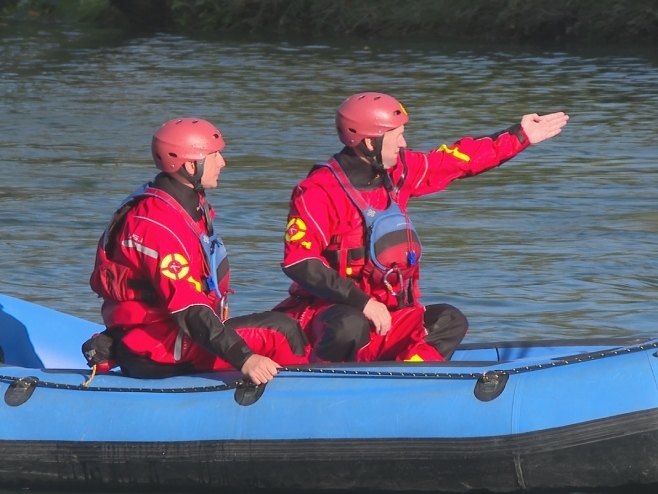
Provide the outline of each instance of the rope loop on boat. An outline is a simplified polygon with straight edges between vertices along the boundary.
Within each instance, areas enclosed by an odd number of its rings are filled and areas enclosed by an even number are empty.
[[[32,376],[28,376],[32,379],[37,379],[35,387],[74,391],[105,392],[151,393],[167,394],[208,392],[234,390],[246,384],[241,380],[235,382],[206,386],[198,386],[175,388],[139,387],[105,386],[89,386],[88,381],[88,377],[82,384],[66,384],[40,380]],[[14,376],[0,375],[0,381],[13,383],[27,378]]]
[[[332,367],[328,368],[308,366],[289,367],[283,367],[278,370],[282,378],[292,374],[327,374],[339,376],[362,376],[391,379],[437,379],[442,380],[459,379],[482,380],[487,384],[487,375],[500,377],[585,362],[658,348],[658,340],[653,340],[638,345],[619,347],[608,350],[572,355],[537,364],[510,368],[498,368],[488,369],[483,372],[442,372],[438,370],[434,372],[425,371],[417,372],[407,370],[399,371],[370,369],[340,368]],[[243,380],[215,385],[174,388],[106,386],[90,386],[94,373],[92,368],[89,375],[82,384],[68,384],[45,381],[29,376],[35,380],[32,387],[38,387],[93,392],[156,393],[165,394],[210,392],[234,390],[243,387],[253,385]],[[0,375],[0,381],[12,383],[26,379],[25,376]],[[434,363],[438,369],[446,366],[442,363]],[[419,367],[420,364],[410,364]],[[407,369],[409,364],[404,364]]]
[[[348,368],[347,369],[300,366],[301,367],[281,367],[278,372],[326,374],[335,374],[353,376],[364,376],[398,378],[454,379],[479,379],[489,375],[511,375],[585,362],[658,348],[658,339],[653,341],[636,345],[615,348],[608,350],[577,354],[557,358],[537,364],[515,367],[508,369],[488,369],[483,372],[471,372],[461,373],[436,371],[432,372],[384,371]],[[445,367],[445,363],[427,363],[423,365],[434,364],[437,368]],[[415,363],[411,365],[419,366],[423,363]]]
[[[97,369],[97,365],[95,363],[91,368],[90,374],[89,376],[82,384],[83,387],[87,387],[90,385],[94,378],[96,374]]]

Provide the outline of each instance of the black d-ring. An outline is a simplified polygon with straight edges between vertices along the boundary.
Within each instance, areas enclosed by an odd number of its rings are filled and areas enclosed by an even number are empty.
[[[490,401],[498,397],[504,390],[510,375],[502,372],[488,372],[479,377],[475,386],[474,393],[476,397],[481,401]]]
[[[235,391],[234,398],[239,405],[246,406],[251,405],[260,399],[265,389],[266,384],[256,385],[252,383],[243,382],[239,382]]]
[[[30,377],[19,378],[10,385],[5,393],[4,399],[7,404],[11,406],[19,406],[26,402],[31,397],[39,382],[39,379],[35,377],[29,376]]]

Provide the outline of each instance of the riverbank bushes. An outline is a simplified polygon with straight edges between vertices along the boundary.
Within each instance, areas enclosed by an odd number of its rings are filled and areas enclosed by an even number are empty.
[[[347,37],[396,39],[400,38],[503,41],[508,42],[576,42],[644,44],[658,41],[658,3],[654,0],[523,0],[473,0],[457,2],[449,0],[154,0],[0,0],[0,11],[5,15],[57,16],[69,19],[136,26],[145,29],[183,33],[256,35],[265,36]]]

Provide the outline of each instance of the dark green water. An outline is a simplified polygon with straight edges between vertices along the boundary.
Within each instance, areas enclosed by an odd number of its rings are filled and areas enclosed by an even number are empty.
[[[561,137],[530,149],[498,170],[453,184],[446,192],[414,202],[411,213],[424,242],[423,279],[424,301],[456,304],[469,316],[471,328],[466,340],[600,336],[657,335],[658,252],[658,52],[639,48],[635,52],[542,50],[518,47],[414,45],[315,44],[193,40],[169,35],[136,37],[57,26],[0,26],[0,233],[0,274],[3,292],[97,321],[100,304],[87,285],[97,239],[117,204],[132,188],[155,175],[149,150],[151,134],[165,119],[193,114],[214,121],[226,135],[228,167],[222,172],[220,188],[209,195],[219,214],[218,225],[232,258],[233,315],[269,308],[284,297],[288,283],[279,268],[289,192],[315,161],[328,157],[339,145],[333,129],[333,110],[348,94],[364,90],[388,91],[404,102],[412,117],[406,134],[409,147],[426,150],[468,134],[483,135],[516,123],[524,113],[566,110],[573,118]]]
[[[160,123],[174,116],[197,115],[214,121],[226,135],[228,166],[222,174],[220,188],[209,194],[219,213],[218,224],[231,255],[234,285],[233,315],[268,308],[284,296],[288,283],[279,269],[288,198],[292,186],[314,163],[339,149],[333,128],[333,109],[349,94],[362,90],[389,91],[405,103],[412,117],[406,134],[410,147],[426,150],[468,134],[480,135],[505,128],[530,111],[567,110],[573,118],[561,137],[530,149],[497,170],[453,184],[447,191],[412,203],[413,218],[424,242],[423,285],[425,302],[447,301],[461,307],[471,320],[470,340],[523,337],[655,334],[658,259],[658,141],[655,128],[658,117],[658,53],[647,51],[628,53],[542,51],[507,47],[407,45],[387,46],[200,41],[165,35],[140,38],[102,32],[85,32],[60,26],[4,26],[0,40],[0,172],[4,180],[0,193],[0,272],[4,292],[98,321],[98,303],[87,284],[97,239],[118,202],[138,184],[151,178],[155,171],[150,158],[150,136]]]

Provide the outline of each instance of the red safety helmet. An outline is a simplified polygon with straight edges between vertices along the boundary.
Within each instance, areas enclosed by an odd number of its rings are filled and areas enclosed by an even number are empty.
[[[213,125],[205,120],[197,118],[177,118],[165,122],[155,133],[152,140],[152,154],[157,168],[165,172],[174,173],[178,171],[186,161],[201,161],[209,154],[220,151],[224,148],[225,144],[220,131]]]
[[[335,119],[336,127],[340,141],[348,147],[355,147],[366,137],[374,138],[382,136],[386,132],[406,124],[409,118],[406,109],[398,100],[386,94],[373,92],[365,92],[350,96],[341,104],[337,110]]]

